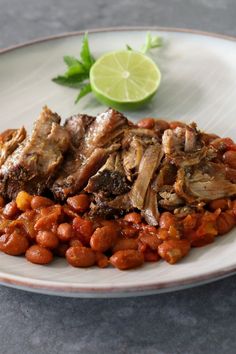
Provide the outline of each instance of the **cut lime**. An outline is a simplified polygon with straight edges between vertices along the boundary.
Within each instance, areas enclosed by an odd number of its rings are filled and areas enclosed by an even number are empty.
[[[138,52],[126,50],[107,53],[98,59],[92,67],[90,71],[90,81],[92,90],[96,97],[103,103],[115,108],[124,108],[129,109],[136,108],[148,102],[156,92],[160,83],[161,75],[160,71],[155,63],[150,58],[143,54]]]

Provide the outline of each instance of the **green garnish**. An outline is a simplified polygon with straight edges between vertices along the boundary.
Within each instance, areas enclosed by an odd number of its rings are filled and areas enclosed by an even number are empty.
[[[146,54],[152,49],[160,47],[163,45],[163,41],[161,37],[157,36],[151,36],[151,34],[152,33],[148,32],[146,37],[146,41],[144,46],[143,46],[141,51],[142,51],[143,54]]]
[[[145,43],[142,47],[140,51],[144,54],[146,54],[152,49],[160,47],[163,45],[163,41],[161,37],[159,36],[152,36],[150,32],[147,32]],[[130,45],[126,44],[126,49],[129,50],[133,50],[133,49]]]
[[[79,102],[79,100],[88,94],[92,91],[89,78],[90,76],[90,70],[95,62],[93,55],[91,54],[88,39],[88,35],[86,32],[83,38],[82,45],[80,53],[80,58],[78,59],[72,56],[64,56],[63,59],[67,67],[66,71],[63,75],[59,75],[51,80],[60,85],[80,89],[79,93],[76,98],[75,103]],[[149,31],[146,36],[146,40],[143,46],[140,51],[141,53],[146,54],[152,49],[157,48],[162,46],[162,39],[158,36],[152,36]],[[125,49],[133,51],[133,48],[127,44]]]

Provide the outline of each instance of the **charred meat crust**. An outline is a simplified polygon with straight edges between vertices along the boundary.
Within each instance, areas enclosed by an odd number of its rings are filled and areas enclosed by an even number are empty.
[[[102,193],[106,196],[117,195],[123,194],[129,191],[130,187],[130,184],[126,177],[122,163],[121,155],[118,151],[118,153],[114,153],[109,156],[106,162],[98,172],[93,176],[89,180],[88,184],[85,189],[86,192],[91,193]]]
[[[86,126],[83,138],[77,141],[77,146],[74,146],[75,153],[69,152],[64,165],[59,176],[53,184],[52,189],[55,198],[63,200],[68,196],[80,192],[86,185],[90,177],[92,177],[102,167],[109,155],[120,147],[120,142],[123,136],[124,130],[128,128],[128,120],[120,113],[112,109],[110,109],[99,115]]]

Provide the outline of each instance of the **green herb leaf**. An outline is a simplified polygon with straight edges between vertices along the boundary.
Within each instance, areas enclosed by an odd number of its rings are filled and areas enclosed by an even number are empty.
[[[146,36],[146,40],[145,44],[142,48],[142,53],[146,54],[149,50],[154,48],[161,47],[163,45],[162,38],[158,36],[154,36],[152,37],[150,32],[148,32]]]
[[[95,60],[91,54],[88,41],[88,35],[86,32],[83,38],[82,45],[80,53],[80,58],[81,56],[82,63],[87,70],[90,70],[91,67],[95,61]]]
[[[80,63],[69,67],[65,74],[66,77],[71,77],[78,74],[83,74],[87,76],[85,77],[89,77],[89,73],[84,67],[81,63]]]
[[[64,76],[60,76],[60,75],[52,79],[52,81],[63,86],[67,86],[73,88],[80,88],[81,86],[81,82],[87,79],[87,75],[83,74],[78,74],[70,77]]]
[[[69,67],[79,64],[81,64],[82,65],[79,60],[72,56],[64,56],[63,59],[66,65]]]
[[[75,103],[78,103],[80,99],[88,94],[92,91],[90,83],[86,84],[81,88],[81,89],[78,96],[77,97],[75,101]]]

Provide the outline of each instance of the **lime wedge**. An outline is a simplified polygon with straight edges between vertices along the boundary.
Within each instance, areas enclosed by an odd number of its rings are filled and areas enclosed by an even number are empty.
[[[92,90],[97,99],[109,106],[116,108],[134,109],[148,102],[156,92],[159,86],[161,78],[161,74],[156,64],[150,58],[143,54],[135,51],[124,50],[107,53],[100,57],[93,65],[90,71],[90,81]]]

